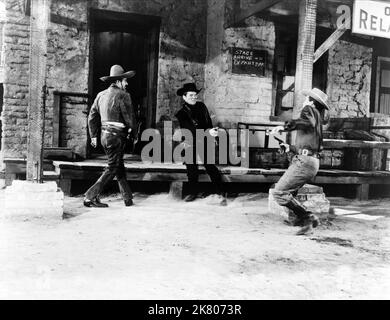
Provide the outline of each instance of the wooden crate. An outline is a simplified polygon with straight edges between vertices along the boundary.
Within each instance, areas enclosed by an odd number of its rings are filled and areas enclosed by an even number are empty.
[[[262,148],[250,148],[249,155],[249,168],[287,168],[289,165],[288,155],[283,153],[283,155],[279,153],[278,149]]]

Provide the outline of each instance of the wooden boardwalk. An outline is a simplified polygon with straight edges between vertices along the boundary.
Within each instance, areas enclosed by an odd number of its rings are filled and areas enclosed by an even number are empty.
[[[318,185],[329,184],[337,184],[356,185],[357,199],[368,199],[369,184],[390,184],[390,171],[356,171],[329,169],[321,169],[311,183]],[[127,179],[135,181],[166,181],[174,184],[176,190],[182,183],[187,181],[186,170],[184,164],[164,163],[148,163],[137,161],[125,162]],[[72,162],[58,161],[52,161],[58,176],[59,182],[65,192],[69,190],[72,180],[94,180],[98,178],[106,166],[105,160],[95,160],[93,161]],[[220,166],[219,169],[225,178],[226,182],[245,183],[264,183],[271,184],[277,182],[284,173],[286,169],[271,168],[270,169],[258,168],[248,168],[229,166]],[[201,165],[199,181],[211,181]]]
[[[70,190],[72,181],[89,180],[96,180],[101,174],[107,165],[104,156],[93,160],[77,161],[47,161],[45,165],[44,178],[46,180],[57,181],[58,184],[66,194],[70,194]],[[390,171],[358,171],[331,169],[320,169],[317,175],[311,183],[317,185],[336,184],[353,185],[356,189],[356,198],[362,200],[368,199],[370,185],[386,185],[390,184]],[[126,174],[129,181],[165,181],[171,183],[172,189],[181,191],[183,184],[187,179],[186,170],[184,164],[166,163],[150,163],[144,162],[128,155],[125,159]],[[218,166],[225,178],[226,182],[271,184],[277,182],[284,173],[286,169],[274,168],[267,169],[263,168],[247,168],[231,166]],[[18,178],[22,178],[26,171],[25,159],[5,159],[4,162],[6,166],[1,178],[11,181]],[[201,165],[200,172],[199,181],[206,182],[211,181]]]

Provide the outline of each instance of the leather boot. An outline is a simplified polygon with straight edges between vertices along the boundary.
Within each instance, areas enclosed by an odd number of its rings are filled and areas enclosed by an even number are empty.
[[[226,193],[222,193],[221,195],[222,199],[220,203],[220,206],[227,206],[227,197]]]
[[[128,207],[135,205],[134,204],[132,199],[128,199],[130,200],[124,200],[125,206]]]
[[[311,213],[307,211],[305,207],[294,198],[285,206],[289,209],[292,210],[295,216],[295,218],[293,224],[295,226],[300,226],[304,224],[306,219],[310,214]]]
[[[184,198],[185,203],[186,202],[190,202],[194,201],[197,197],[197,195],[195,194],[190,194],[188,195]]]
[[[103,208],[107,208],[108,206],[107,204],[103,203],[101,203],[99,199],[96,198],[92,200],[86,199],[84,199],[84,203],[83,201],[84,206],[88,207]]]
[[[318,226],[319,222],[319,221],[318,217],[313,214],[310,214],[305,220],[303,226],[297,233],[297,235],[304,235],[309,234],[313,232],[313,228],[315,228]]]

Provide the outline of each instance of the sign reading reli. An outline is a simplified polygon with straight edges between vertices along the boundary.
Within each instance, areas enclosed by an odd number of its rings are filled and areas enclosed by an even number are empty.
[[[355,0],[354,4],[353,17],[352,32],[355,33],[373,36],[386,38],[390,38],[390,2],[386,1],[357,0],[356,0]]]
[[[267,51],[262,50],[258,50],[233,47],[235,48],[231,48],[232,52],[232,73],[239,74],[255,75],[260,76],[265,76],[265,71],[267,59]]]

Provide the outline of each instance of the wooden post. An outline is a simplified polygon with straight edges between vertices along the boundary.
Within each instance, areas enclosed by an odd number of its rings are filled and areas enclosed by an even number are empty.
[[[183,189],[183,182],[181,181],[172,181],[170,184],[170,188],[169,195],[175,199],[177,200],[181,200],[182,199]]]
[[[304,97],[301,92],[301,91],[305,89],[311,90],[312,86],[314,55],[315,44],[316,24],[317,0],[300,0],[299,7],[299,25],[298,34],[297,57],[295,80],[294,107],[293,112],[293,118],[299,117]]]
[[[361,185],[357,185],[357,191],[356,196],[357,200],[364,201],[369,199],[369,184],[359,184]]]
[[[28,128],[27,149],[27,181],[33,181],[42,182],[43,170],[43,149],[45,108],[46,94],[46,77],[47,55],[47,29],[49,20],[50,0],[36,0],[31,2],[30,31],[30,61],[29,84]]]

